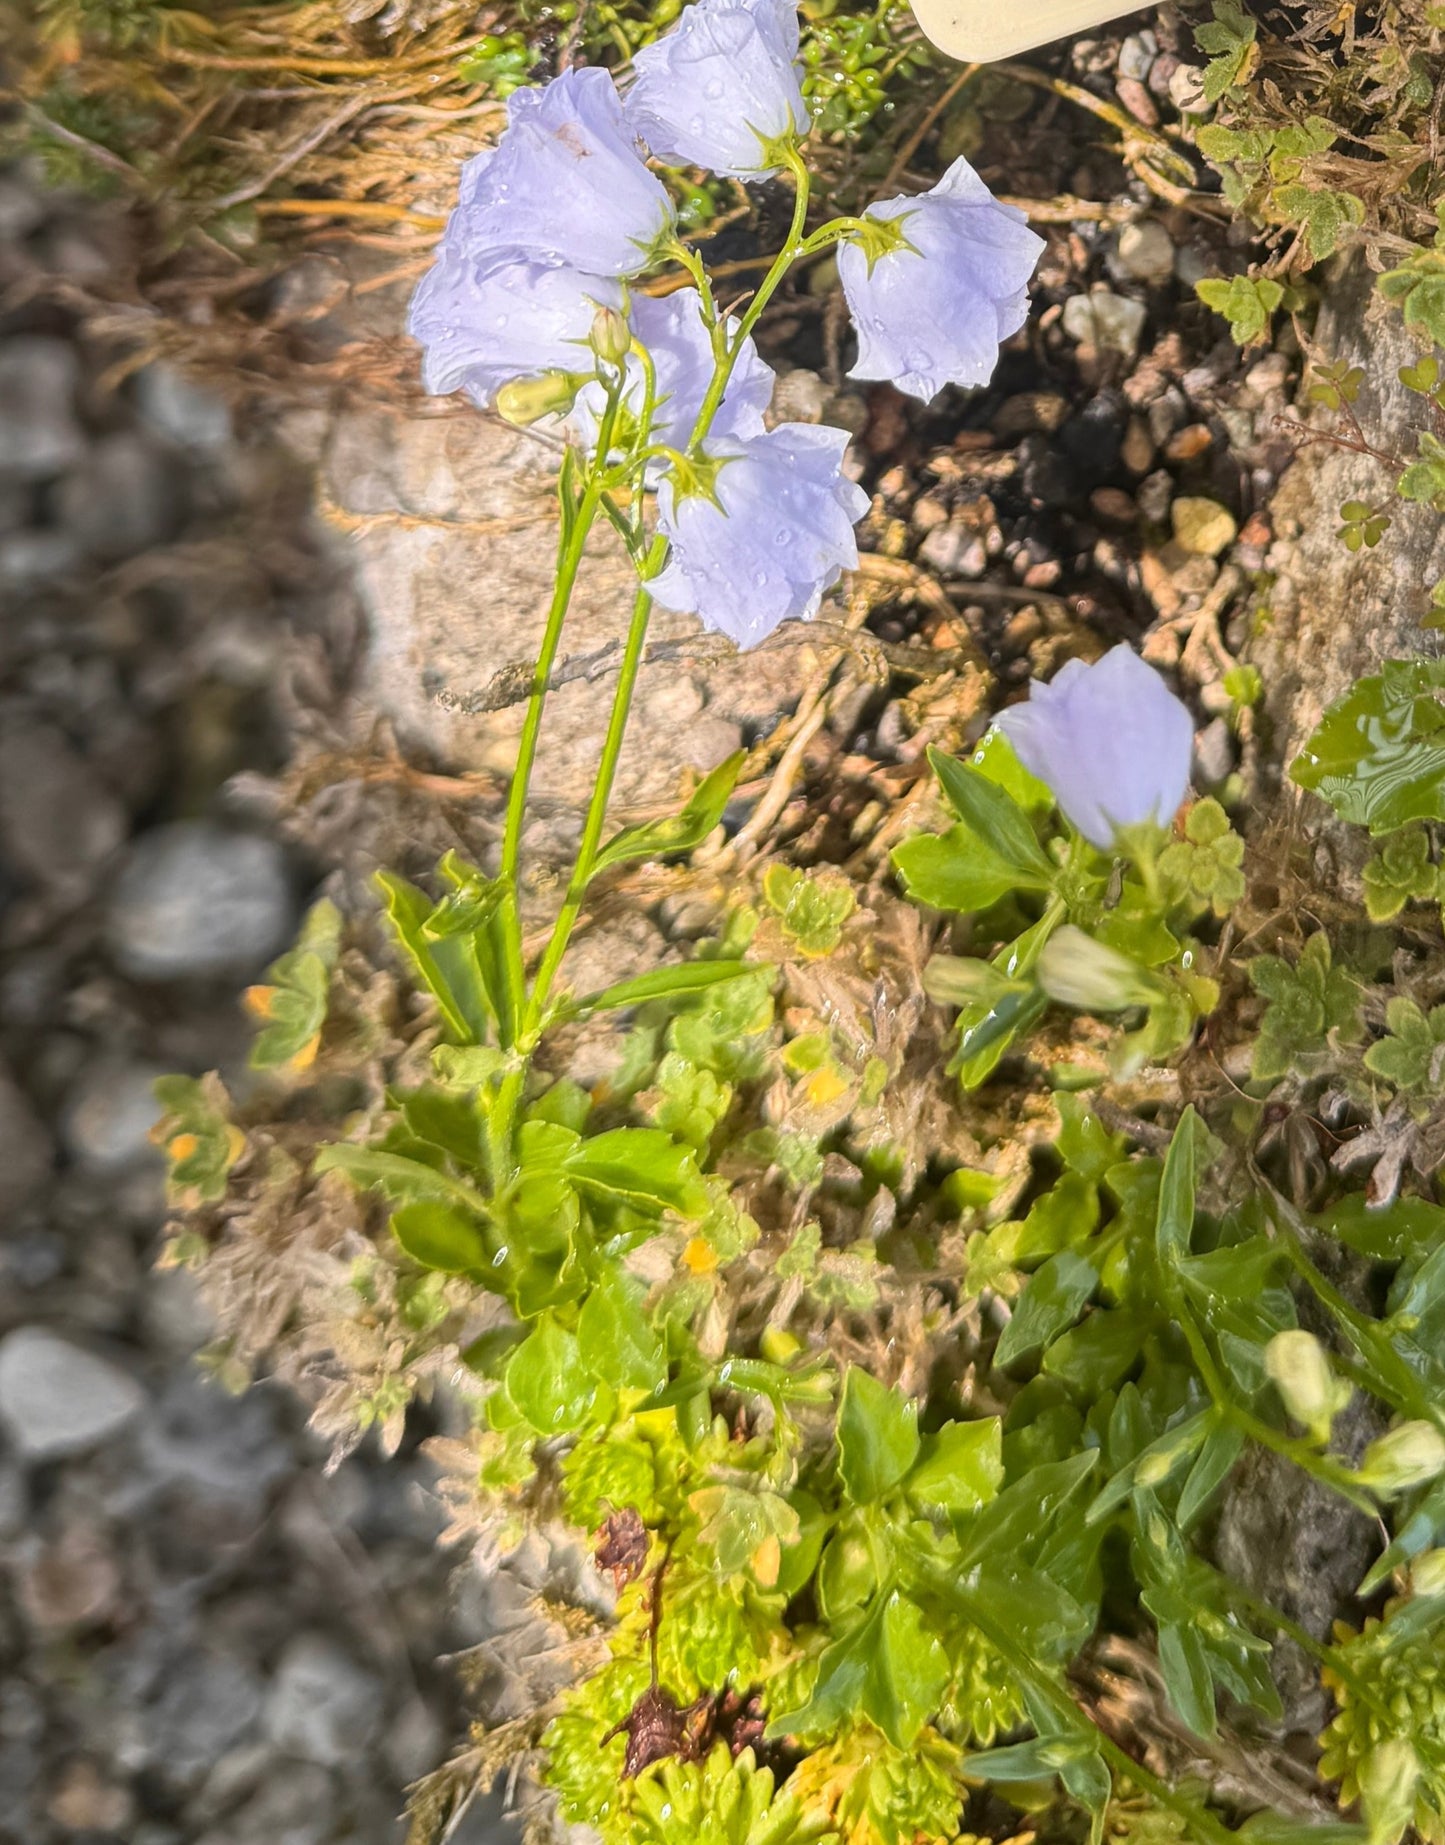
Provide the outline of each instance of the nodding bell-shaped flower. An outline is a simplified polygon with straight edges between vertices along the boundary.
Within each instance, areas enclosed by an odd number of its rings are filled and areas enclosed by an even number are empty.
[[[679,449],[686,448],[714,374],[716,358],[697,290],[685,289],[661,298],[636,295],[631,310],[631,332],[650,355],[657,375],[650,440]],[[775,377],[749,338],[741,349],[711,427],[711,438],[750,438],[764,433],[763,413],[771,400]],[[587,449],[594,448],[607,396],[601,381],[593,380],[580,391],[571,424]],[[627,356],[621,405],[624,418],[639,419],[643,412],[645,396],[644,369],[636,352]],[[666,464],[660,461],[649,465],[649,481],[660,477]],[[618,447],[626,442],[631,431],[618,428]],[[725,328],[730,338],[735,334],[737,323],[731,319]]]
[[[1034,683],[1028,702],[1005,710],[996,721],[1026,767],[1048,785],[1064,815],[1086,839],[1103,851],[1112,850],[1129,830],[1146,826],[1165,828],[1172,822],[1188,787],[1193,737],[1191,714],[1157,673],[1122,643],[1093,664],[1070,660],[1049,684]]]
[[[467,256],[445,238],[437,259],[412,296],[407,329],[423,348],[422,378],[428,391],[442,394],[463,388],[480,407],[487,407],[505,385],[555,372],[591,375],[596,361],[589,341],[599,308],[624,309],[623,286],[613,279],[501,256],[480,260]]]
[[[839,246],[838,269],[860,344],[851,377],[890,381],[901,391],[928,401],[947,384],[985,385],[995,369],[1000,344],[1023,326],[1028,314],[1027,286],[1045,244],[1016,208],[998,203],[966,160],[958,158],[931,192],[876,202],[863,216],[870,231],[855,234]]]
[[[853,526],[868,508],[868,496],[842,474],[841,464],[848,437],[842,429],[787,423],[749,441],[725,438],[709,443],[682,479],[674,471],[658,489],[659,526],[672,543],[670,561],[649,587],[661,607],[697,614],[707,627],[729,635],[744,649],[758,644],[787,619],[811,619],[827,589],[858,562]]]
[[[595,67],[566,70],[541,90],[517,90],[508,102],[509,124],[496,147],[472,158],[462,169],[459,204],[448,223],[444,241],[477,258],[505,251],[516,257],[613,277],[631,276],[646,268],[675,223],[672,204],[659,179],[647,168],[609,73]]]
[[[801,92],[798,64],[799,22],[794,0],[696,0],[685,8],[675,29],[635,55],[637,76],[624,105],[633,128],[660,159],[705,167],[733,178],[762,178],[778,171],[777,144],[806,134],[810,120]]]

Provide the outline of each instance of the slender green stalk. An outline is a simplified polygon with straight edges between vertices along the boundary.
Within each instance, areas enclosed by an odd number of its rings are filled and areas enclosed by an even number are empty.
[[[642,579],[634,604],[596,780],[588,806],[580,846],[563,902],[533,983],[524,1032],[524,1048],[531,1048],[544,1020],[551,987],[568,946],[600,848],[607,809],[618,766],[629,712],[640,667],[653,604],[646,583],[657,574],[666,555],[667,540],[658,536],[640,572]]]
[[[609,390],[607,404],[600,422],[596,457],[576,507],[563,506],[554,590],[535,667],[518,747],[517,761],[508,795],[500,868],[501,876],[515,886],[519,862],[521,831],[549,681],[554,668],[569,604],[590,532],[601,505],[607,456],[621,395],[621,382]],[[559,500],[567,490],[565,473],[559,484]]]

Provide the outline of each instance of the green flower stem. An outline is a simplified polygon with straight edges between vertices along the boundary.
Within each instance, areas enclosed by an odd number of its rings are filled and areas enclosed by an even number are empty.
[[[796,189],[793,215],[787,239],[742,316],[736,333],[718,367],[706,394],[688,444],[689,453],[695,452],[705,438],[721,402],[742,347],[789,269],[803,248],[811,181],[807,166],[800,152],[794,147],[786,151],[784,159],[795,180]]]
[[[596,460],[587,476],[580,501],[574,506],[567,504],[567,471],[557,486],[562,515],[554,591],[533,676],[518,749],[517,761],[508,795],[499,875],[515,890],[520,854],[520,839],[531,773],[534,765],[548,685],[559,648],[562,631],[588,537],[600,507],[605,486],[606,459],[621,397],[621,379],[608,387],[608,400],[600,421]]]
[[[544,1022],[551,987],[570,941],[602,841],[606,812],[615,778],[653,604],[646,584],[659,572],[667,555],[667,539],[657,536],[639,573],[642,578],[634,604],[596,780],[586,814],[581,842],[563,903],[533,983],[522,1040],[524,1053],[532,1050]]]

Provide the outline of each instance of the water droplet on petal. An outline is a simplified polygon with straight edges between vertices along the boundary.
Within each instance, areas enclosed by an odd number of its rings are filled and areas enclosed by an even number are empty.
[[[913,372],[926,373],[932,368],[932,356],[925,351],[918,350],[908,354],[906,361],[906,369]]]
[[[713,78],[704,87],[704,96],[709,100],[718,100],[723,96],[725,88],[723,81],[719,78]]]

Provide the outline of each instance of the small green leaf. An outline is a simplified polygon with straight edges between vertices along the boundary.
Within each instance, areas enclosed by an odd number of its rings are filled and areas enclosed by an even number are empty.
[[[999,858],[1013,867],[1019,888],[1051,889],[1058,871],[1044,853],[1026,813],[1003,787],[980,774],[977,770],[932,747],[927,757],[954,812]]]
[[[1072,1250],[1065,1250],[1049,1258],[1030,1279],[998,1341],[994,1361],[1002,1368],[1047,1343],[1073,1323],[1098,1286],[1098,1274],[1091,1262]]]
[[[839,1472],[845,1491],[855,1505],[870,1504],[894,1490],[908,1473],[920,1451],[916,1405],[855,1365],[846,1374],[838,1419]]]
[[[831,954],[841,942],[843,926],[857,907],[857,897],[851,885],[838,873],[808,873],[776,861],[764,873],[763,892],[767,906],[779,919],[785,936],[803,959],[817,959]]]
[[[1274,313],[1284,300],[1284,288],[1272,279],[1236,276],[1229,279],[1207,278],[1196,283],[1196,293],[1201,301],[1227,319],[1236,345],[1245,346],[1262,341],[1268,337]]]
[[[1176,1515],[1178,1526],[1185,1531],[1204,1510],[1213,1494],[1231,1472],[1245,1445],[1245,1436],[1233,1422],[1218,1420],[1199,1451],[1181,1492]]]
[[[698,1218],[706,1214],[710,1201],[699,1175],[693,1150],[657,1128],[620,1128],[586,1139],[562,1161],[570,1180],[579,1187],[618,1196],[640,1211],[656,1214],[668,1209],[685,1218]]]
[[[552,1436],[581,1426],[597,1391],[593,1376],[582,1357],[577,1335],[561,1327],[551,1313],[542,1313],[527,1338],[516,1349],[508,1363],[505,1378],[507,1396],[516,1409],[541,1436]]]
[[[1192,1105],[1187,1107],[1176,1128],[1166,1157],[1161,1181],[1156,1229],[1156,1248],[1161,1265],[1166,1270],[1188,1256],[1192,1242],[1195,1208],[1195,1169],[1199,1119]]]
[[[464,1273],[486,1270],[492,1254],[478,1219],[454,1205],[436,1198],[402,1206],[392,1215],[391,1226],[398,1242],[410,1257],[425,1267],[448,1273]]]
[[[995,1416],[974,1421],[947,1423],[935,1434],[924,1438],[919,1458],[906,1480],[906,1492],[919,1505],[948,1512],[969,1512],[995,1498],[1003,1478],[1001,1421]]]
[[[661,1345],[640,1303],[641,1287],[616,1269],[605,1268],[597,1278],[580,1312],[578,1323],[579,1348],[587,1363],[601,1380],[616,1387],[652,1391],[666,1379],[667,1367]]]
[[[747,756],[747,751],[737,751],[704,777],[680,813],[674,816],[621,829],[599,852],[592,870],[593,877],[612,866],[632,859],[658,857],[690,851],[700,845],[720,822]]]
[[[449,936],[433,942],[426,932],[434,907],[424,892],[397,876],[379,871],[375,880],[384,897],[388,922],[395,938],[408,957],[415,974],[435,1000],[449,1033],[462,1044],[483,1044],[493,1015],[473,942],[469,935]]]
[[[936,1707],[951,1674],[947,1657],[937,1636],[928,1631],[919,1606],[895,1590],[878,1598],[860,1626],[833,1643],[822,1654],[812,1696],[802,1709],[775,1717],[768,1726],[767,1737],[828,1735],[861,1715],[871,1720],[897,1749],[909,1749]]]
[[[569,1015],[585,1016],[593,1012],[637,1006],[659,998],[700,993],[720,984],[756,972],[756,964],[736,960],[722,961],[696,960],[638,975],[575,1001],[567,1009]]]
[[[314,1059],[327,1014],[331,976],[340,952],[341,916],[335,905],[324,898],[309,910],[295,947],[269,968],[266,983],[246,990],[247,1008],[264,1023],[249,1054],[252,1068],[304,1070]]]
[[[360,1189],[376,1188],[396,1205],[432,1200],[455,1204],[484,1218],[490,1210],[486,1199],[470,1186],[417,1159],[379,1149],[336,1142],[319,1150],[312,1169],[319,1175],[331,1171],[340,1171]]]
[[[942,835],[919,834],[894,848],[891,857],[911,899],[945,912],[968,914],[987,909],[1022,884],[1018,871],[969,825],[961,823]]]
[[[1217,1723],[1213,1679],[1205,1646],[1197,1629],[1189,1622],[1170,1622],[1161,1626],[1159,1633],[1159,1658],[1165,1689],[1179,1717],[1197,1735],[1208,1740],[1216,1733]]]

